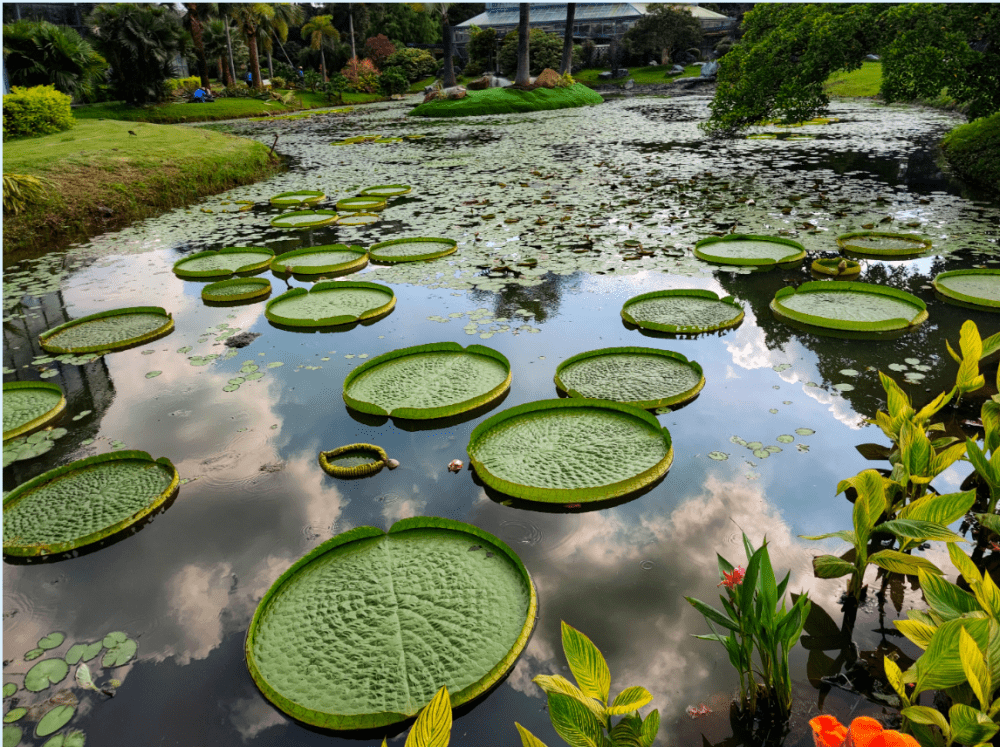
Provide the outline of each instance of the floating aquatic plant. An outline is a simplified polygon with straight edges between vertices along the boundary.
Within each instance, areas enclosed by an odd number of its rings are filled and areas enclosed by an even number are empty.
[[[358,245],[333,244],[299,249],[278,256],[271,263],[272,271],[279,274],[290,273],[301,275],[341,275],[353,273],[365,267],[368,263],[367,251]]]
[[[218,250],[199,252],[184,258],[174,264],[173,270],[176,275],[185,278],[202,278],[225,277],[239,273],[249,273],[258,272],[267,268],[274,256],[273,250],[261,247],[225,247]]]
[[[652,484],[666,473],[674,457],[669,431],[661,427],[654,416],[634,406],[610,401],[572,398],[532,402],[505,410],[480,424],[471,434],[468,451],[472,465],[484,483],[508,495],[533,501],[561,503],[586,503],[625,496]]]
[[[328,281],[315,284],[310,290],[294,288],[268,302],[265,311],[266,318],[277,324],[296,327],[314,327],[342,325],[364,320],[375,319],[388,314],[394,307],[397,299],[390,288],[374,283],[355,281]]]
[[[158,338],[172,331],[174,327],[172,316],[161,307],[144,306],[118,309],[101,312],[76,319],[48,330],[39,335],[39,341],[42,348],[50,353],[78,353],[104,351],[129,347]]]
[[[355,227],[371,225],[381,220],[381,216],[377,214],[358,211],[359,212],[350,212],[340,218],[337,225],[344,227]]]
[[[863,231],[844,234],[837,237],[837,243],[843,250],[857,254],[881,257],[905,257],[923,253],[932,247],[932,241],[913,234],[902,234],[873,231]]]
[[[330,225],[338,222],[340,216],[336,211],[328,210],[305,210],[285,213],[274,218],[270,221],[270,225],[277,228],[290,229],[304,229]]]
[[[377,243],[370,247],[369,252],[371,259],[376,262],[389,263],[406,262],[433,259],[451,254],[457,251],[457,242],[451,239],[443,238],[430,238],[419,237],[413,238],[398,239]]]
[[[346,404],[359,412],[410,419],[429,419],[453,416],[476,408],[495,400],[509,388],[511,377],[510,363],[500,352],[476,344],[465,348],[453,341],[416,346],[395,350],[372,359],[350,372],[344,381],[343,394]]]
[[[49,471],[17,487],[3,499],[4,554],[30,556],[68,551],[101,540],[135,523],[161,505],[176,492],[179,482],[176,470],[166,457],[153,461],[148,453],[140,451],[121,451],[82,459]]]
[[[3,440],[6,441],[32,432],[47,425],[62,413],[66,405],[66,400],[61,388],[55,384],[44,382],[9,382],[3,384]]]
[[[257,300],[268,296],[272,289],[270,281],[264,278],[236,278],[209,284],[203,288],[201,294],[203,300],[210,303],[233,303],[242,301]]]
[[[696,397],[705,384],[702,368],[698,364],[675,352],[643,347],[614,347],[580,353],[566,360],[556,368],[555,383],[559,390],[572,396],[611,400],[628,403],[644,409],[653,409],[685,403]]]
[[[359,527],[331,538],[293,564],[265,593],[250,624],[245,643],[246,664],[255,683],[276,707],[302,722],[330,729],[373,728],[404,721],[429,703],[442,684],[451,692],[451,707],[456,707],[486,692],[509,672],[529,639],[537,609],[535,588],[519,557],[505,544],[482,529],[449,519],[418,516],[395,523],[388,533],[373,527]],[[433,660],[433,667],[415,665]]]
[[[398,196],[409,193],[411,189],[410,185],[394,184],[388,185],[379,185],[366,188],[359,193],[362,196],[372,196],[384,198]]]
[[[356,443],[339,447],[330,451],[319,452],[319,464],[330,476],[347,478],[362,477],[375,474],[388,464],[388,458],[386,453],[380,446],[364,443]]]
[[[1000,312],[1000,269],[964,269],[940,273],[933,279],[932,284],[936,291],[948,301],[961,306]]]
[[[699,258],[716,264],[759,267],[788,266],[803,259],[805,255],[805,248],[795,241],[778,237],[741,234],[730,234],[722,237],[713,236],[699,240],[695,245],[694,254]]]
[[[271,205],[286,206],[312,205],[323,200],[327,197],[323,192],[316,190],[295,190],[297,191],[283,192],[269,198]]]
[[[925,321],[928,316],[924,302],[911,294],[892,288],[865,283],[848,281],[838,283],[820,281],[804,283],[797,288],[787,287],[778,291],[769,306],[779,319],[789,319],[812,327],[853,332],[887,332],[909,329]]]
[[[721,298],[712,291],[697,289],[655,291],[639,295],[626,301],[620,314],[625,321],[645,329],[676,334],[694,334],[718,330],[736,326],[742,321],[744,314],[742,306],[731,296]]]
[[[860,265],[857,261],[844,258],[821,258],[813,261],[811,269],[814,273],[825,276],[844,277],[851,277],[859,275],[861,271]]]
[[[341,199],[336,204],[337,210],[348,211],[371,212],[384,210],[387,201],[384,197],[368,196],[359,196]]]

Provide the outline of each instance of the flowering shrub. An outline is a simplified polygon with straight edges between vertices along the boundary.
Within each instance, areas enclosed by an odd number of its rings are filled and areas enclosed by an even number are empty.
[[[384,68],[384,64],[387,58],[396,51],[394,46],[385,34],[380,34],[366,40],[364,47],[364,56],[371,61],[378,68]]]
[[[376,93],[379,89],[379,82],[380,72],[369,59],[359,60],[355,58],[351,58],[341,72],[348,81],[349,89],[355,92]]]
[[[921,747],[915,738],[892,730],[886,731],[878,721],[869,717],[859,717],[854,719],[849,728],[842,725],[834,716],[822,715],[812,719],[809,723],[813,732],[814,744],[818,747]]]

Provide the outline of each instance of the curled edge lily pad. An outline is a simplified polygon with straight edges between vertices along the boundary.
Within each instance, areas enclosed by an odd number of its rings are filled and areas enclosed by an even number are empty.
[[[342,199],[336,202],[336,206],[337,210],[346,211],[375,212],[383,210],[386,206],[386,201],[385,197],[368,196],[358,196]]]
[[[812,327],[850,332],[886,332],[904,330],[917,326],[928,318],[926,304],[916,296],[890,287],[851,281],[839,282],[819,281],[804,283],[797,288],[785,287],[777,292],[770,306],[776,317],[783,320],[789,319]]]
[[[155,510],[176,492],[179,482],[177,471],[168,459],[162,458],[154,461],[148,453],[141,451],[118,451],[85,458],[49,471],[15,488],[3,500],[4,554],[20,556],[34,556],[68,551],[106,538],[135,523]],[[103,512],[94,511],[88,502],[102,498],[97,486],[103,486],[110,496]],[[78,486],[81,480],[87,485],[85,490]],[[103,525],[103,520],[111,518],[113,523]],[[89,496],[87,501],[81,500],[82,495]]]
[[[39,721],[35,729],[35,736],[40,737],[49,736],[63,727],[71,720],[75,713],[75,707],[70,705],[58,705],[47,712]]]
[[[627,299],[621,311],[622,318],[627,322],[645,329],[675,334],[695,334],[719,330],[737,326],[744,318],[744,308],[731,296],[721,298],[712,291],[698,289],[657,290]]]
[[[996,312],[1000,311],[1000,269],[965,269],[940,273],[932,281],[933,288],[946,300],[957,305]]]
[[[123,632],[117,631],[107,634],[103,640],[103,646],[108,649],[102,658],[102,666],[106,668],[121,666],[130,661],[137,654],[137,643]]]
[[[235,278],[210,284],[204,287],[201,292],[201,296],[204,301],[215,303],[224,303],[253,300],[265,297],[271,293],[272,287],[270,281],[265,278]]]
[[[97,313],[76,319],[45,331],[39,335],[40,345],[45,351],[55,353],[78,353],[104,351],[126,348],[159,338],[171,332],[174,327],[173,316],[160,307],[144,306],[116,309]]]
[[[349,478],[362,477],[377,474],[387,463],[388,458],[386,453],[380,446],[362,443],[356,443],[339,447],[330,451],[320,452],[319,457],[319,462],[322,468],[331,476]]]
[[[286,206],[311,205],[319,202],[325,199],[326,195],[322,192],[317,190],[294,190],[296,191],[284,192],[275,195],[270,198],[271,205]]]
[[[375,244],[368,249],[372,261],[386,263],[407,262],[434,259],[457,252],[457,241],[446,238],[412,237],[414,238],[395,239]]]
[[[495,400],[509,388],[512,376],[510,364],[506,357],[491,348],[474,344],[466,348],[454,342],[444,342],[409,347],[392,351],[369,360],[349,373],[343,383],[343,397],[348,406],[362,413],[420,420],[453,416],[477,408]]]
[[[706,383],[701,366],[676,352],[644,347],[614,347],[580,353],[566,360],[557,367],[554,379],[557,388],[570,396],[612,400],[627,403],[645,409],[653,409],[685,403],[696,397]]]
[[[845,251],[860,255],[883,257],[907,257],[923,253],[932,248],[932,242],[928,239],[912,234],[902,234],[873,231],[863,231],[844,234],[837,237],[837,244]],[[880,240],[885,246],[877,245]]]
[[[270,221],[270,225],[277,228],[290,229],[304,229],[334,224],[338,222],[340,216],[336,211],[328,210],[305,210],[285,213],[274,218]]]
[[[314,327],[342,325],[382,317],[391,312],[396,303],[396,298],[391,288],[374,283],[358,281],[329,281],[315,284],[311,289],[294,288],[268,302],[265,308],[265,317],[273,323],[295,327]]]
[[[293,564],[266,592],[250,622],[244,650],[250,674],[267,699],[284,712],[305,723],[329,729],[377,728],[412,718],[444,684],[455,708],[485,693],[508,673],[528,642],[537,614],[537,597],[531,578],[516,554],[496,537],[474,526],[444,518],[418,517],[399,521],[386,533],[374,527],[359,527],[331,538]],[[433,656],[433,672],[415,663]]]
[[[839,258],[822,258],[814,260],[811,266],[813,272],[821,275],[839,277],[850,277],[859,275],[861,271],[860,264],[854,260]]]
[[[69,666],[63,658],[53,658],[40,661],[29,669],[25,676],[24,685],[25,689],[31,692],[41,692],[49,687],[62,681],[68,675]]]
[[[58,734],[54,736],[43,745],[43,747],[84,747],[86,742],[86,736],[84,732],[78,730],[74,730],[63,734]]]
[[[199,252],[183,258],[174,264],[173,271],[177,276],[184,278],[201,278],[226,277],[234,274],[259,272],[267,268],[274,256],[274,251],[265,247],[225,247],[221,249]]]
[[[548,503],[580,503],[600,501],[628,495],[654,483],[668,471],[673,459],[673,449],[669,431],[661,427],[654,416],[634,406],[610,401],[572,398],[532,402],[505,410],[483,422],[473,431],[467,448],[472,466],[485,484],[513,497]]]
[[[411,187],[407,185],[395,184],[390,185],[377,185],[363,189],[359,194],[362,196],[372,196],[384,198],[398,196],[411,192]]]
[[[271,263],[271,270],[277,274],[292,273],[299,275],[342,275],[356,272],[368,265],[368,252],[359,245],[334,244],[298,249],[278,256]]]
[[[779,237],[741,234],[730,234],[722,237],[714,236],[699,240],[695,245],[694,252],[696,257],[712,263],[733,266],[769,267],[785,267],[802,260],[806,254],[804,247],[797,242]]]
[[[7,441],[13,438],[27,434],[44,427],[62,413],[66,405],[66,400],[61,388],[53,382],[9,382],[3,384],[3,411],[4,425],[3,440]]]

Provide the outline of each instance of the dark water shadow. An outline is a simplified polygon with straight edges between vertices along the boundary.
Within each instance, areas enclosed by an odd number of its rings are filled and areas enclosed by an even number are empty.
[[[699,392],[689,399],[673,405],[665,405],[671,412],[675,412],[686,407],[698,399],[701,393],[701,389]],[[556,387],[556,394],[561,399],[568,399],[572,396],[557,387]],[[660,407],[651,407],[649,408],[639,408],[655,414],[655,412]]]
[[[293,326],[281,324],[268,319],[268,323],[272,326],[283,331],[305,334],[326,333],[335,333],[352,331],[360,326],[367,327],[377,323],[391,314],[395,307],[383,314],[364,320],[352,322],[345,324],[325,326]]]
[[[808,325],[776,314],[772,313],[774,318],[786,325],[798,331],[808,334],[825,337],[850,340],[873,341],[893,340],[905,336],[915,330],[922,325],[913,325],[904,329],[885,332],[869,332],[833,329]]]
[[[268,300],[271,296],[273,292],[269,292],[253,298],[233,301],[215,301],[202,298],[203,303],[208,307],[226,308],[244,306],[249,305]]]
[[[552,503],[527,500],[508,495],[485,484],[470,464],[469,469],[472,474],[473,482],[484,490],[486,494],[492,501],[501,505],[519,509],[544,513],[565,514],[572,514],[585,513],[617,507],[633,501],[647,494],[659,486],[669,473],[669,470],[649,485],[627,495],[605,500],[580,503]]]
[[[653,339],[670,340],[692,340],[711,337],[721,337],[730,332],[739,328],[745,320],[745,316],[737,323],[731,326],[721,329],[698,333],[672,333],[649,329],[635,325],[622,318],[622,325],[627,329],[631,331],[639,331],[642,335]]]
[[[374,427],[380,427],[391,419],[395,427],[403,431],[412,432],[433,431],[460,425],[479,418],[488,413],[503,403],[510,393],[510,386],[503,393],[496,398],[472,410],[466,411],[453,416],[423,420],[396,418],[359,412],[349,406],[345,406],[351,418],[363,425]]]

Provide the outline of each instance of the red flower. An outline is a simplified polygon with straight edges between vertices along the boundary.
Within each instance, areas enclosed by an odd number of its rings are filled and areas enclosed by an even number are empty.
[[[878,721],[869,717],[859,717],[853,720],[849,729],[845,728],[835,717],[828,715],[820,715],[809,722],[813,730],[814,744],[818,747],[920,747],[918,742],[911,736],[900,733],[894,730],[886,731]]]
[[[745,575],[745,570],[742,566],[738,566],[730,572],[723,571],[723,581],[718,584],[718,586],[724,586],[728,589],[731,590],[742,583]]]

